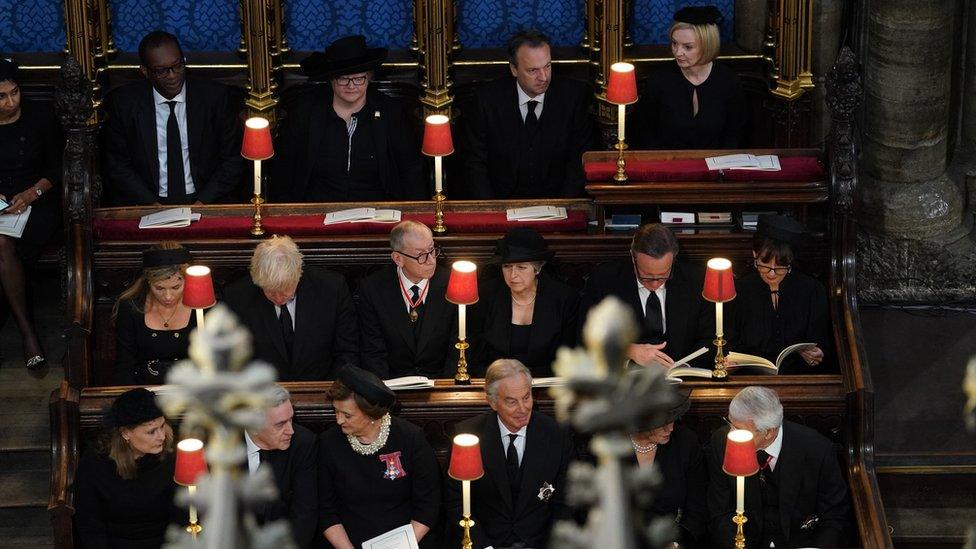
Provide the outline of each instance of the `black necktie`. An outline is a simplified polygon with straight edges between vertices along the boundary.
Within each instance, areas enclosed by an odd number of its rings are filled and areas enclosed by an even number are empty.
[[[171,110],[168,116],[166,134],[167,160],[167,176],[168,202],[176,204],[185,203],[186,195],[186,189],[181,137],[180,130],[175,111],[177,101],[165,101]]]
[[[286,304],[279,307],[280,311],[279,320],[281,325],[282,333],[289,361],[291,360],[294,338],[294,328],[291,315]]]
[[[664,326],[661,308],[661,304],[655,291],[650,291],[645,303],[645,310],[644,323],[648,337],[655,339],[659,339],[663,338],[664,332]]]
[[[535,112],[536,106],[538,105],[538,101],[534,100],[531,100],[526,103],[527,113],[525,119],[525,125],[527,130],[533,130],[537,127],[538,123],[538,118]]]
[[[770,455],[764,450],[758,450],[756,453],[758,464],[759,462],[760,469],[764,469],[766,470],[770,469]]]
[[[515,442],[518,438],[518,434],[507,434],[510,440],[506,455],[506,466],[508,474],[510,486],[512,492],[513,500],[516,499],[520,481],[520,468],[517,450],[515,446]]]
[[[269,458],[269,450],[261,449],[260,449],[258,453],[259,453],[259,464],[262,463],[267,463]]]

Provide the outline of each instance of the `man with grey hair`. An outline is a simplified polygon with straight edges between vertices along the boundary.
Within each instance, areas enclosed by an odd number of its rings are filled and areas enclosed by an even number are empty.
[[[551,417],[533,411],[532,378],[528,368],[516,359],[498,359],[488,367],[485,379],[486,398],[492,411],[458,423],[456,433],[469,433],[478,435],[485,475],[472,483],[472,517],[476,523],[471,532],[473,547],[480,549],[491,546],[497,549],[547,547],[553,521],[571,517],[565,501],[567,467],[576,455],[571,435]],[[448,481],[446,494],[448,517],[461,517],[460,482]],[[461,532],[454,522],[451,538],[460,539]]]
[[[629,347],[628,356],[633,362],[646,366],[655,364],[668,368],[673,367],[675,361],[703,347],[710,347],[714,338],[714,306],[701,297],[705,273],[701,265],[692,265],[678,260],[679,244],[671,229],[659,223],[648,223],[639,228],[632,239],[631,257],[598,266],[591,271],[583,292],[579,317],[581,330],[586,318],[586,313],[608,296],[615,296],[631,307],[640,324],[641,334],[637,342]],[[708,363],[714,354],[704,353],[693,364],[712,368]]]
[[[390,240],[392,264],[383,267],[363,279],[360,285],[358,307],[361,331],[361,348],[362,366],[384,379],[420,374],[431,378],[452,377],[458,356],[456,351],[451,350],[457,337],[455,315],[456,308],[445,299],[449,274],[447,269],[436,265],[439,252],[429,228],[419,222],[407,220],[399,223],[391,229]]]
[[[257,245],[250,264],[250,277],[245,277],[230,285],[225,292],[226,302],[251,332],[255,357],[275,365],[280,381],[310,381],[331,379],[341,366],[358,364],[358,334],[355,310],[345,281],[339,274],[324,270],[304,267],[302,255],[294,241],[289,236],[274,236]]]
[[[749,518],[745,526],[745,535],[750,547],[832,547],[849,545],[850,508],[845,480],[841,471],[835,446],[831,441],[812,429],[783,419],[783,408],[774,390],[759,386],[743,388],[729,404],[729,421],[733,428],[752,432],[755,442],[760,469],[759,473],[746,479],[745,515]],[[735,514],[736,480],[722,471],[728,426],[713,433],[708,460],[711,473],[707,494],[712,542],[715,547],[732,547],[736,529],[731,519]]]
[[[293,539],[299,549],[311,548],[316,537],[318,515],[317,510],[317,464],[316,437],[310,430],[293,422],[294,412],[288,391],[276,383],[272,390],[271,401],[264,427],[259,431],[245,430],[245,439],[248,460],[247,465],[249,474],[255,474],[261,464],[271,467],[278,492],[278,498],[255,512],[260,523],[284,519],[290,521]]]

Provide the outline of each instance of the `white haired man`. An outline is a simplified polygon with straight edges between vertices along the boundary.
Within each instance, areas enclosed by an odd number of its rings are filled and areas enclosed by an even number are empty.
[[[255,357],[267,361],[277,368],[280,381],[299,381],[330,380],[343,365],[358,365],[358,331],[355,311],[347,284],[339,274],[321,269],[304,268],[302,254],[289,236],[276,236],[260,243],[256,248],[250,263],[250,276],[237,281],[227,288],[225,301],[251,331]]]
[[[565,502],[567,467],[576,455],[571,435],[551,417],[533,412],[532,377],[527,367],[516,359],[498,359],[488,367],[485,379],[486,398],[493,411],[457,423],[456,433],[472,433],[479,437],[485,476],[472,483],[472,517],[476,523],[471,532],[474,547],[481,548],[492,546],[496,549],[547,547],[550,531],[554,520],[569,518],[571,513]],[[446,492],[447,517],[460,517],[462,509],[459,482],[449,480]],[[460,539],[460,528],[454,525],[451,537]]]
[[[734,428],[753,432],[761,472],[746,479],[745,534],[749,547],[827,547],[848,546],[847,531],[850,519],[848,491],[834,444],[812,429],[783,419],[783,407],[774,391],[765,387],[751,386],[745,388],[734,397],[729,406],[729,420]],[[710,516],[710,528],[713,547],[732,547],[736,528],[731,519],[735,513],[735,479],[724,473],[722,467],[728,428],[722,428],[713,434],[709,458],[710,478],[707,497]]]
[[[293,423],[294,411],[288,391],[279,385],[275,385],[272,390],[270,407],[267,413],[266,423],[260,431],[245,431],[249,474],[255,474],[262,463],[271,467],[278,490],[278,498],[257,511],[257,518],[263,523],[286,518],[291,525],[291,533],[297,547],[301,549],[311,548],[316,538],[318,516],[317,473],[317,447],[315,434],[303,426]]]

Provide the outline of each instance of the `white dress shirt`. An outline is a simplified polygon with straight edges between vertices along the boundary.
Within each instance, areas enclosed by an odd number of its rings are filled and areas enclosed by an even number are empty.
[[[405,276],[401,268],[397,266],[397,272],[403,289],[408,293],[404,294],[401,291],[401,295],[408,313],[411,309],[411,305],[409,300],[412,296],[411,288],[415,285],[418,286],[418,292],[421,297],[421,302],[425,304],[427,296],[425,290],[429,282],[429,279],[423,279],[419,282],[415,283]]]
[[[776,437],[772,443],[768,447],[764,449],[770,457],[769,465],[771,470],[775,470],[782,447],[783,443],[783,434],[784,430],[781,424]],[[763,464],[760,464],[761,467]]]
[[[532,97],[527,94],[516,81],[516,85],[519,103],[519,108],[523,122],[524,122],[528,113],[528,109],[527,105],[528,101],[533,100],[538,102],[534,111],[537,118],[540,120],[544,104],[545,93]]]
[[[291,317],[292,327],[293,331],[295,329],[296,319],[296,308],[297,296],[295,296],[285,304],[285,305]],[[281,312],[279,306],[272,303],[274,307],[276,318],[280,318]]]
[[[501,438],[503,446],[503,455],[507,455],[508,450],[508,446],[511,442],[508,434],[516,434],[517,436],[514,442],[520,465],[524,455],[526,440],[527,425],[523,427],[516,432],[511,432],[498,417],[497,419],[501,435]]]
[[[260,455],[259,453],[260,449],[251,439],[246,430],[244,432],[247,451],[248,466],[249,474],[255,474],[260,464]]]
[[[157,92],[154,88],[152,93],[155,107],[155,122],[159,169],[159,196],[168,197],[167,132],[167,124],[170,112],[169,101]],[[186,109],[186,87],[184,83],[183,89],[171,100],[176,102],[174,111],[179,126],[187,196],[194,193],[195,189],[190,167]]]
[[[663,333],[667,333],[667,322],[665,310],[665,302],[667,293],[665,281],[655,292],[660,303]],[[643,313],[646,317],[646,302],[650,292],[641,282],[640,280],[637,280],[639,299]]]

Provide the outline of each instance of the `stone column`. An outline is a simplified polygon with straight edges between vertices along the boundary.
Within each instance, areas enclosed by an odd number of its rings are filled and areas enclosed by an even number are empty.
[[[749,53],[761,53],[766,31],[767,11],[767,0],[736,0],[735,5],[734,28],[735,43],[743,50]]]
[[[844,0],[818,0],[814,5],[812,68],[814,85],[808,92],[813,94],[812,106],[813,110],[811,119],[812,131],[811,143],[820,143],[826,141],[830,123],[830,115],[825,110],[825,77],[835,61],[841,46],[841,32],[843,21]]]
[[[894,238],[920,239],[946,236],[959,230],[961,221],[962,199],[958,188],[946,175],[947,132],[950,100],[951,46],[955,0],[870,0],[867,10],[867,48],[864,69],[865,96],[862,193],[863,204],[859,217],[860,223],[871,232]]]
[[[964,71],[965,70],[962,125],[962,137],[963,145],[971,150],[976,150],[976,2],[971,1],[969,5],[967,34]],[[969,202],[970,209],[975,208],[976,204]]]

